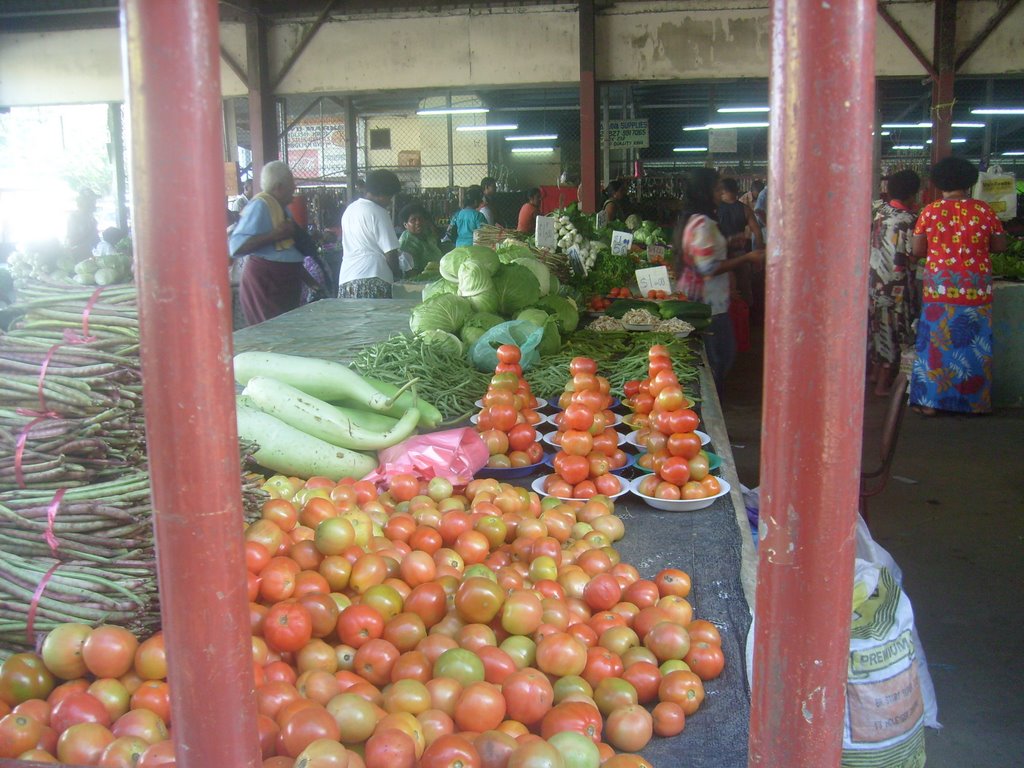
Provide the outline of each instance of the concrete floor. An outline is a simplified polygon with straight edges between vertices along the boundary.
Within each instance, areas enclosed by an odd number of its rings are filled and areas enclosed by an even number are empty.
[[[911,601],[936,690],[942,731],[928,730],[926,742],[928,768],[1008,768],[1024,764],[1024,511],[1024,410],[1003,410],[986,417],[942,416],[928,419],[911,412],[904,419],[891,479],[883,494],[870,499],[869,513],[874,538],[892,554],[904,572],[904,588]],[[758,485],[762,383],[761,329],[754,329],[754,350],[741,354],[725,386],[723,409],[741,481],[750,488]],[[875,468],[885,400],[869,394],[865,415],[865,467]]]

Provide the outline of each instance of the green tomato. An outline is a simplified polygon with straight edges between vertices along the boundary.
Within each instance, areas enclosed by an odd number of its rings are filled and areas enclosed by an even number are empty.
[[[600,754],[596,745],[588,736],[572,731],[565,731],[554,735],[548,741],[562,756],[566,768],[597,768],[600,764]]]
[[[453,648],[444,652],[436,661],[433,668],[433,678],[448,677],[457,680],[464,688],[475,682],[483,682],[485,675],[483,663],[479,657],[471,651],[460,648]]]

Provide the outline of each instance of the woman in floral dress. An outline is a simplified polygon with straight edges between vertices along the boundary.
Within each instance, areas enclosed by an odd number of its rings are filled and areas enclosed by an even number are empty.
[[[971,199],[970,192],[979,177],[975,166],[963,158],[949,157],[934,165],[930,179],[943,197],[923,208],[916,224],[912,246],[915,258],[926,258],[923,288],[923,310],[919,320],[910,391],[911,404],[923,415],[934,415],[937,410],[967,413],[988,413],[991,409],[992,316],[992,283],[990,253],[1006,250],[1007,242],[1002,225],[990,207],[982,201]]]
[[[916,220],[913,210],[920,185],[920,177],[913,170],[902,170],[886,179],[890,199],[879,208],[874,217],[871,237],[869,293],[870,297],[869,330],[869,351],[872,379],[875,383],[875,395],[887,395],[898,367],[902,348],[913,345],[912,324],[920,312],[920,301],[916,296],[911,251],[911,238]]]

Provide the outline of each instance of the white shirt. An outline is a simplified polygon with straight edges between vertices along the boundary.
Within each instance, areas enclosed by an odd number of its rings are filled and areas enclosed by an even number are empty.
[[[343,257],[339,277],[339,285],[359,279],[379,278],[389,283],[394,283],[394,276],[385,257],[385,253],[399,249],[399,244],[391,219],[386,209],[369,199],[361,198],[348,205],[341,219]]]

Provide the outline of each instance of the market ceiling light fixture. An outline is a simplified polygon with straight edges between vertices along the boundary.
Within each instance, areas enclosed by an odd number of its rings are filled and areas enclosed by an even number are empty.
[[[979,108],[971,109],[972,114],[987,115],[1024,115],[1024,107],[1003,107],[999,108],[991,107],[983,107]]]
[[[688,147],[676,147],[672,150],[675,152],[705,152],[709,149],[707,147],[693,146]]]
[[[486,125],[456,126],[456,130],[461,132],[480,131],[518,130],[518,124],[488,124]]]
[[[694,131],[724,129],[755,128],[769,128],[769,122],[723,122],[721,123],[710,123],[700,126],[687,126],[682,129],[685,131]]]
[[[957,144],[966,143],[967,139],[965,138],[951,138],[949,143]],[[928,144],[932,144],[934,140],[929,139],[925,142]]]
[[[933,122],[920,122],[918,123],[885,123],[880,127],[891,129],[929,129],[933,127]],[[958,128],[984,128],[986,124],[975,122],[953,122],[950,126]]]
[[[515,147],[511,149],[511,153],[522,154],[537,154],[550,153],[554,152],[554,147]]]
[[[1001,156],[1024,156],[1024,150],[1016,150],[1012,151],[1006,151],[1001,153]]]
[[[738,106],[736,107],[721,107],[716,111],[719,113],[768,113],[770,108],[767,106]]]
[[[522,135],[506,136],[505,140],[510,142],[523,141],[539,141],[543,140],[550,141],[558,140],[557,134],[538,134],[536,135]]]
[[[425,116],[440,115],[480,114],[488,113],[490,110],[484,107],[466,107],[464,108],[440,108],[422,109],[417,111],[417,115]]]
[[[922,150],[926,147],[923,145],[895,145],[891,148],[894,150]]]

